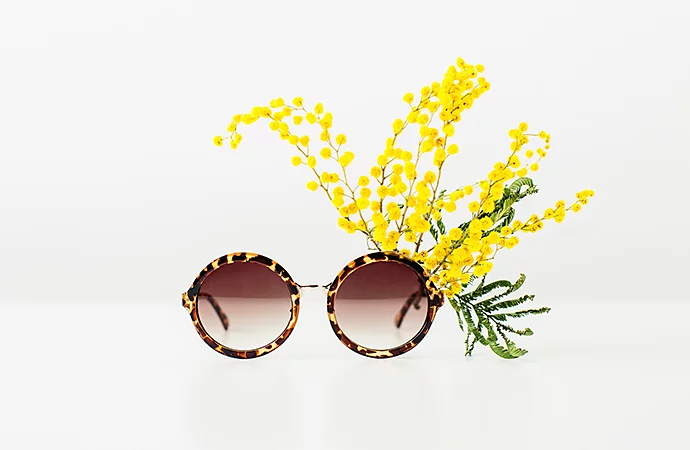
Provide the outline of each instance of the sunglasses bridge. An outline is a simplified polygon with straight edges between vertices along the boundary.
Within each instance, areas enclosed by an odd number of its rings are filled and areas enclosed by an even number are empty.
[[[305,289],[323,289],[328,290],[331,288],[332,284],[333,283],[331,283],[324,285],[311,284],[305,285],[298,284],[296,283],[297,286],[300,290]]]

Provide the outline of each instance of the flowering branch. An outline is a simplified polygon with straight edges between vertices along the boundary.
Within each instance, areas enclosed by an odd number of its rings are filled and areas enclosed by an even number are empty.
[[[310,110],[305,108],[301,97],[295,97],[289,105],[281,98],[274,99],[266,106],[256,106],[247,113],[235,115],[227,128],[229,136],[215,136],[214,143],[220,147],[227,141],[234,150],[243,139],[237,128],[265,119],[272,130],[297,151],[291,162],[296,167],[305,166],[315,177],[305,185],[311,191],[322,190],[339,213],[338,226],[351,234],[359,232],[378,250],[395,251],[420,262],[457,312],[460,327],[467,328],[466,351],[469,356],[477,342],[488,346],[500,356],[507,358],[519,357],[527,351],[515,347],[506,334],[530,335],[531,331],[516,329],[506,323],[507,318],[548,312],[548,308],[507,312],[499,310],[520,305],[534,296],[496,303],[505,293],[488,300],[480,300],[481,296],[499,287],[506,287],[509,294],[524,283],[524,275],[515,284],[505,280],[483,284],[499,251],[513,248],[520,242],[517,233],[533,233],[542,229],[546,221],[562,222],[569,211],[578,212],[595,193],[589,189],[576,194],[576,200],[568,205],[562,199],[541,215],[533,214],[525,221],[515,220],[515,205],[526,196],[538,193],[537,188],[529,174],[537,172],[550,147],[551,136],[544,131],[527,133],[529,126],[524,122],[509,131],[510,150],[506,159],[495,163],[485,178],[471,184],[455,186],[450,190],[441,188],[442,171],[448,159],[460,153],[459,145],[448,142],[455,134],[455,126],[479,98],[490,89],[490,83],[481,75],[484,66],[467,64],[459,57],[456,64],[449,67],[442,80],[422,87],[417,102],[413,93],[406,93],[402,99],[410,107],[406,117],[393,120],[392,133],[367,175],[349,176],[347,169],[356,156],[345,148],[348,139],[341,133],[333,137],[333,117],[319,102]],[[414,152],[398,146],[398,137],[415,128],[420,138]],[[471,217],[457,226],[448,228],[446,224],[457,210],[461,201]],[[318,142],[308,134],[297,133],[296,129],[309,124],[319,132]],[[421,167],[428,154],[435,169],[423,171]],[[532,139],[537,142],[536,148],[525,148]],[[476,280],[481,280],[479,287],[468,293]],[[498,344],[498,336],[503,339],[504,345]]]

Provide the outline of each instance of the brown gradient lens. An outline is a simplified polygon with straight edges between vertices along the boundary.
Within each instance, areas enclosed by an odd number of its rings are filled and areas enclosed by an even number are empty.
[[[428,294],[417,272],[407,265],[393,261],[383,261],[365,265],[349,274],[341,283],[335,296],[333,306],[337,322],[345,336],[358,345],[376,350],[383,350],[395,348],[410,341],[424,326],[429,306]]]
[[[286,329],[291,317],[292,302],[288,286],[277,274],[261,264],[249,262],[235,262],[220,267],[211,272],[201,284],[197,300],[198,315],[202,326],[215,341],[229,348],[239,350],[251,350],[262,347],[272,342]]]

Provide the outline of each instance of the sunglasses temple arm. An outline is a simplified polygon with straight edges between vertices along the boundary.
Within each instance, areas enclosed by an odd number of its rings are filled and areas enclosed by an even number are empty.
[[[420,302],[422,298],[422,290],[420,285],[420,288],[406,299],[404,303],[401,308],[396,315],[394,321],[396,327],[400,329],[402,322],[410,307],[414,304],[415,309],[420,309]]]
[[[214,297],[210,294],[202,292],[198,294],[197,298],[199,299],[203,298],[207,299],[212,306],[214,310],[218,316],[222,324],[224,329],[227,330],[229,326],[229,321],[227,316],[218,303]]]

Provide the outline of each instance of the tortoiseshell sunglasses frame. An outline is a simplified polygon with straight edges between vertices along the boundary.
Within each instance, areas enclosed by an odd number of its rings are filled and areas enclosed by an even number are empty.
[[[271,352],[283,344],[294,330],[299,315],[300,299],[300,287],[317,287],[298,285],[284,268],[274,260],[255,253],[239,252],[221,256],[206,266],[197,276],[191,286],[182,296],[182,305],[188,311],[196,331],[206,344],[219,353],[233,358],[246,359],[262,356]],[[419,344],[429,331],[438,310],[444,303],[443,295],[432,282],[424,268],[412,259],[395,252],[376,252],[359,257],[345,266],[331,283],[323,287],[327,288],[327,314],[333,330],[340,341],[349,349],[361,355],[373,358],[389,358],[404,354]],[[362,267],[382,261],[391,261],[408,266],[416,273],[429,299],[427,313],[424,324],[414,337],[400,346],[390,349],[373,349],[362,346],[350,340],[343,332],[338,323],[335,312],[335,301],[338,288],[350,274]],[[219,267],[236,262],[252,262],[266,267],[277,274],[285,283],[289,290],[292,304],[290,320],[282,333],[267,345],[251,350],[238,350],[227,347],[214,340],[205,330],[199,318],[197,304],[199,297],[208,297],[227,330],[227,317],[219,312],[212,297],[200,292],[201,285],[207,276]],[[404,304],[395,321],[397,327],[413,302],[418,309],[419,297],[410,297]]]

